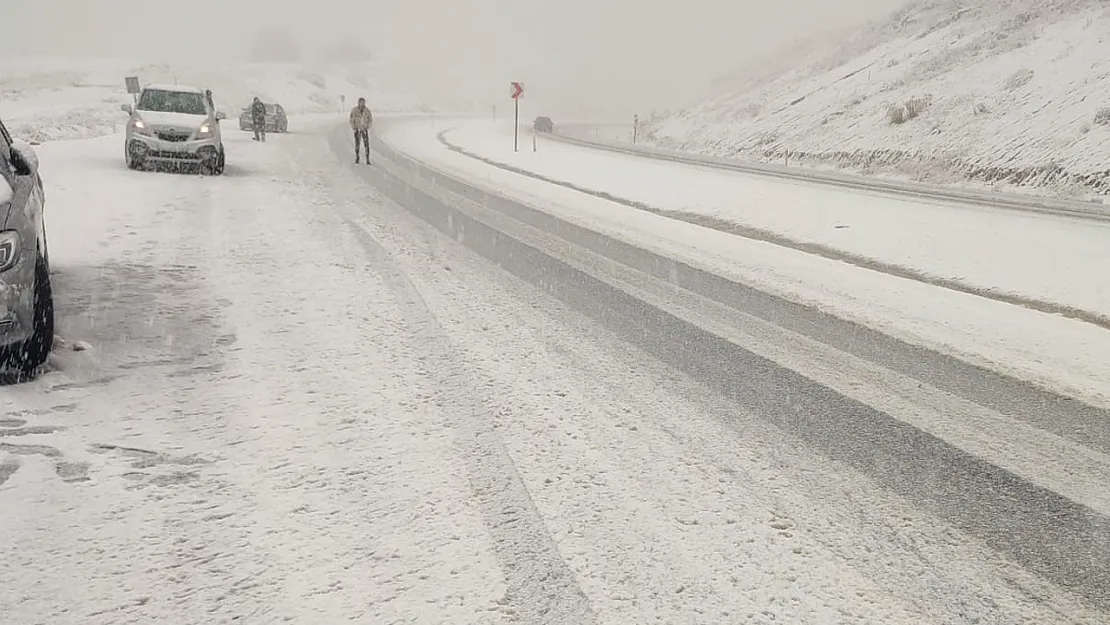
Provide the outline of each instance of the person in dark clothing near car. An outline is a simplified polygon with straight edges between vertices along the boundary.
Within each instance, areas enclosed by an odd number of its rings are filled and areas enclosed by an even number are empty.
[[[254,134],[254,140],[259,141],[265,141],[266,119],[266,108],[264,103],[256,95],[251,106],[251,111],[252,123]]]
[[[366,101],[364,97],[360,97],[356,106],[352,110],[350,114],[350,124],[355,136],[355,154],[356,158],[355,163],[360,163],[359,152],[360,143],[365,146],[366,163],[370,164],[369,130],[372,126],[373,120],[372,114],[370,110],[366,105]]]

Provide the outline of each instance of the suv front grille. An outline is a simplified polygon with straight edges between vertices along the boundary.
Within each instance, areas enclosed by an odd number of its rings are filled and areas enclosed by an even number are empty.
[[[162,140],[172,142],[183,142],[188,140],[191,134],[185,133],[157,132],[156,135]]]
[[[199,153],[164,151],[151,151],[146,154],[150,158],[165,159],[177,161],[196,161],[201,159],[201,155]]]

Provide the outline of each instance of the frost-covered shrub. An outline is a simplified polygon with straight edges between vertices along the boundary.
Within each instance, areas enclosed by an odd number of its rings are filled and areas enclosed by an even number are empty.
[[[931,97],[926,96],[921,98],[912,98],[908,100],[903,104],[889,105],[887,111],[887,118],[889,123],[893,125],[899,125],[907,122],[917,117],[927,109],[931,102]]]
[[[923,98],[913,98],[907,101],[905,105],[906,110],[907,120],[916,118],[928,108],[931,102],[931,97],[927,96]]]
[[[880,92],[893,91],[901,88],[905,86],[905,81],[902,79],[896,79],[896,80],[888,82],[883,83],[880,88]]]
[[[1020,69],[1009,76],[1003,83],[1002,88],[1007,91],[1013,91],[1020,88],[1030,82],[1034,76],[1034,72],[1029,69]]]
[[[889,105],[887,109],[887,116],[888,122],[892,125],[899,125],[905,123],[907,120],[906,113],[906,109],[904,105],[899,104],[895,105]]]

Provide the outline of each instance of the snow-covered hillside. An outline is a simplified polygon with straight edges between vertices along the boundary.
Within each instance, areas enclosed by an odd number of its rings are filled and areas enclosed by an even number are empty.
[[[656,145],[722,156],[849,168],[865,173],[947,183],[971,181],[1065,194],[1110,193],[1110,9],[1104,0],[933,0],[913,3],[890,17],[834,44],[814,47],[787,71],[732,75],[701,105],[649,122],[646,134]]]
[[[415,91],[431,81],[421,81],[410,69],[371,64],[317,66],[282,64],[195,66],[176,64],[144,64],[125,60],[16,58],[0,60],[0,116],[14,134],[28,140],[42,141],[99,136],[121,128],[126,119],[118,105],[131,101],[124,85],[124,76],[138,76],[143,84],[161,82],[188,84],[212,89],[219,107],[233,119],[254,95],[279,102],[292,114],[338,112],[342,109],[340,97],[346,96],[346,106],[353,106],[356,97],[365,96],[375,111],[381,113],[450,110],[465,110],[469,104],[439,94]]]

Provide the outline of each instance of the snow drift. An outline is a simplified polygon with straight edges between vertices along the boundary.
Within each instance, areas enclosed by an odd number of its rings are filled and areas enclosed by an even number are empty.
[[[699,105],[649,121],[644,135],[658,146],[721,156],[846,168],[865,173],[944,183],[972,181],[1070,195],[1110,193],[1110,59],[1105,52],[1110,34],[1110,11],[1101,0],[933,0],[911,4],[885,20],[832,43],[793,46],[783,54],[791,68],[781,58],[761,72],[736,73],[718,82],[713,95]]]

